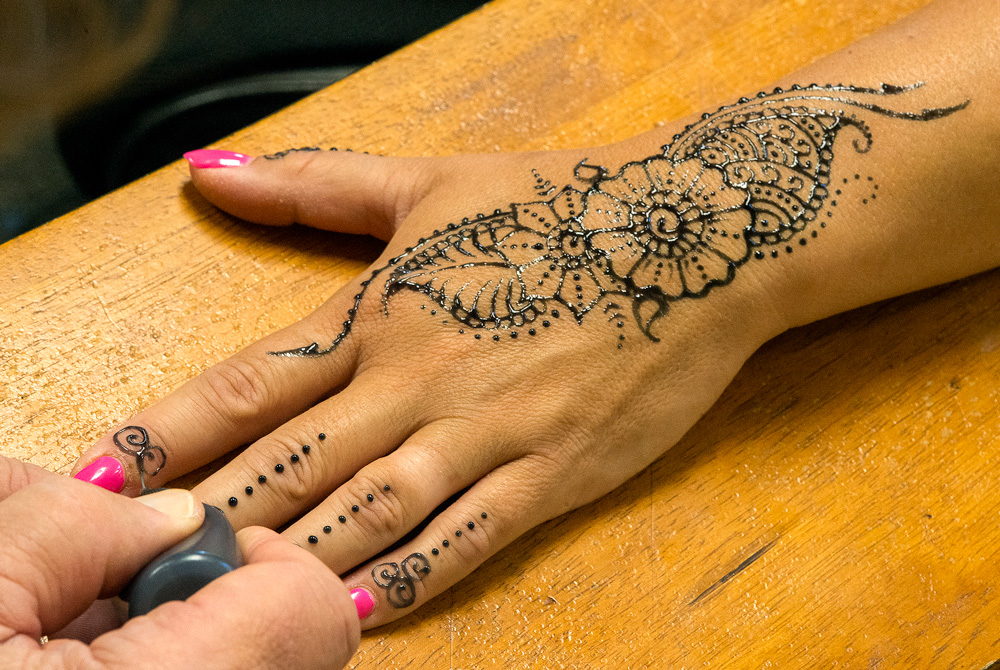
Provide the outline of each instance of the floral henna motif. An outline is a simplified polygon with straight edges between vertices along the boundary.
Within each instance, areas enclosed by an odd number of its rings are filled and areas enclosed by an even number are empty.
[[[330,353],[350,332],[357,309],[373,280],[385,276],[380,293],[385,314],[392,296],[402,291],[420,292],[457,323],[461,333],[470,328],[478,340],[486,330],[497,341],[502,333],[514,339],[524,328],[531,336],[565,310],[579,322],[596,307],[622,328],[621,305],[629,305],[640,330],[652,341],[658,341],[651,328],[673,301],[706,296],[712,288],[732,282],[739,267],[751,258],[764,258],[763,248],[772,247],[771,256],[799,236],[815,220],[828,199],[834,144],[840,132],[850,128],[860,135],[851,142],[856,152],[866,153],[874,138],[863,115],[918,121],[941,118],[965,107],[968,101],[954,106],[910,112],[888,108],[874,101],[910,91],[922,85],[871,88],[814,84],[764,92],[704,116],[675,136],[661,154],[627,164],[611,177],[604,167],[579,164],[574,175],[589,186],[585,191],[567,186],[546,200],[523,203],[447,226],[409,248],[364,281],[341,331],[327,349],[315,343],[273,355],[312,356]],[[554,187],[534,173],[540,195],[549,195]]]

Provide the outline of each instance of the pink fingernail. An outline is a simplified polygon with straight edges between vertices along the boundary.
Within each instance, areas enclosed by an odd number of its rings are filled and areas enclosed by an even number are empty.
[[[122,465],[117,459],[105,456],[98,459],[79,472],[74,478],[94,484],[110,491],[117,493],[121,492],[124,487],[125,482],[124,469]]]
[[[196,169],[234,167],[245,165],[253,160],[253,157],[245,154],[222,150],[202,149],[188,152],[184,154],[184,158],[188,160],[189,164]]]
[[[357,609],[359,619],[364,619],[368,617],[375,608],[375,600],[371,593],[366,588],[358,587],[351,590],[351,597],[354,602]]]

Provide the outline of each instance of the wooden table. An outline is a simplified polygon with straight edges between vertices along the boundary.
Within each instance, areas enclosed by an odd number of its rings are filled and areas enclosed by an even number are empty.
[[[355,661],[361,668],[587,668],[778,667],[981,668],[1000,657],[1000,415],[1000,271],[847,313],[782,335],[756,354],[710,413],[666,456],[610,495],[528,534],[419,613],[366,635]],[[500,0],[218,145],[253,153],[315,144],[411,155],[569,147],[619,139],[754,89],[915,10],[924,0],[734,0],[694,3],[689,0]],[[65,473],[78,454],[106,428],[222,357],[305,314],[376,256],[376,243],[295,228],[282,230],[247,226],[218,213],[187,186],[187,169],[179,162],[0,247],[0,451]]]

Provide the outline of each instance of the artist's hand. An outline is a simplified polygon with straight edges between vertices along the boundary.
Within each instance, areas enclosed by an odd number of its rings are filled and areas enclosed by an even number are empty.
[[[247,528],[237,535],[247,566],[221,577],[184,602],[170,602],[121,626],[110,602],[96,600],[116,595],[133,575],[158,554],[196,530],[204,518],[203,507],[187,490],[171,489],[133,500],[0,456],[0,621],[0,668],[88,668],[295,667],[340,667],[348,661],[360,638],[355,610],[341,582],[317,560],[264,528]],[[39,640],[45,634],[51,639],[43,646]]]

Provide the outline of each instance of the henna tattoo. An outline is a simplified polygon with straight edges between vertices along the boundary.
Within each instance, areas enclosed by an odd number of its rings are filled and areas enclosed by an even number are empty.
[[[414,603],[416,596],[414,583],[423,579],[431,570],[430,565],[426,557],[420,553],[413,553],[402,560],[401,565],[394,562],[383,563],[375,566],[372,570],[373,581],[380,587],[386,590],[386,598],[390,605],[396,608],[405,608],[410,606]]]
[[[142,488],[146,489],[146,477],[152,477],[159,473],[166,464],[167,456],[165,451],[162,447],[151,444],[147,430],[140,426],[128,426],[114,433],[112,440],[121,451],[134,457]],[[150,463],[154,467],[147,467]]]
[[[764,92],[721,108],[685,128],[658,154],[623,166],[612,176],[605,167],[579,161],[573,176],[587,186],[583,191],[568,185],[547,200],[512,204],[508,209],[451,224],[416,243],[363,280],[341,330],[325,349],[315,342],[292,350],[268,352],[277,356],[318,356],[333,352],[350,333],[360,304],[372,282],[381,277],[381,309],[386,315],[391,297],[405,291],[420,293],[457,323],[460,332],[485,330],[497,343],[503,330],[514,340],[523,328],[531,337],[550,327],[564,308],[578,324],[601,303],[617,327],[624,327],[623,313],[629,313],[647,339],[657,342],[652,326],[667,313],[671,302],[702,297],[734,280],[737,269],[751,259],[777,258],[779,249],[788,253],[818,233],[811,225],[827,203],[836,138],[848,129],[860,134],[851,141],[855,153],[868,152],[874,136],[864,115],[919,122],[942,118],[966,107],[969,101],[945,107],[906,111],[885,106],[880,100],[903,95],[923,84],[905,86],[882,84],[879,88],[812,84]],[[549,185],[535,170],[536,189],[547,191]]]
[[[549,180],[543,178],[537,169],[532,168],[531,173],[535,177],[536,182],[533,188],[537,191],[539,196],[547,197],[551,196],[557,189],[555,185]]]
[[[229,507],[236,507],[240,500],[234,495],[227,500]],[[253,486],[247,485],[244,489],[245,496],[252,496],[254,492]],[[311,445],[301,445],[302,454],[308,456],[311,450]],[[267,482],[267,476],[261,473],[257,478],[257,482],[262,485]],[[284,472],[285,466],[280,463],[274,466],[275,472],[280,474]],[[289,458],[292,464],[299,462],[300,458],[297,454],[292,453]],[[325,434],[321,434],[321,439],[325,438]]]
[[[300,147],[296,148],[291,148],[269,154],[263,155],[262,158],[269,160],[279,160],[293,153],[306,152],[317,152],[322,150],[318,147]]]
[[[313,147],[305,147],[291,148],[261,156],[263,158],[267,160],[279,160],[293,153],[306,152],[319,152],[324,150],[319,147],[311,146]],[[349,148],[330,147],[327,151],[334,152],[359,153],[369,155],[368,151],[357,152]]]

